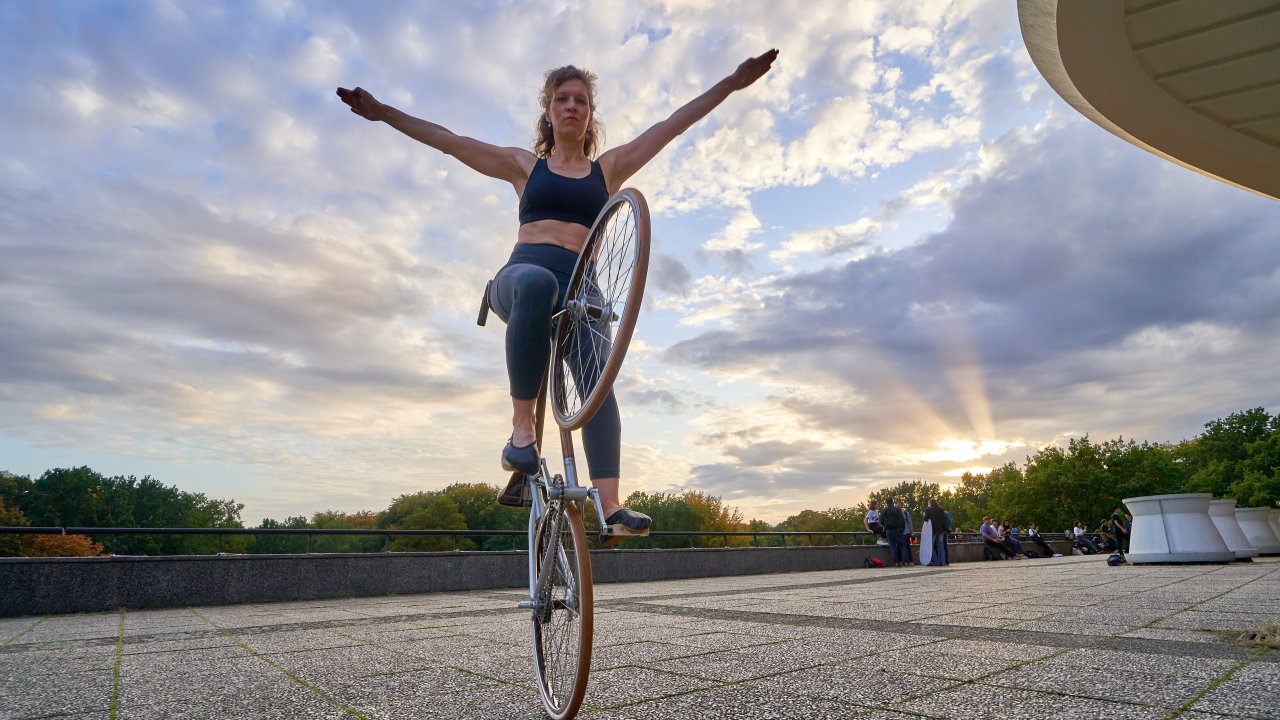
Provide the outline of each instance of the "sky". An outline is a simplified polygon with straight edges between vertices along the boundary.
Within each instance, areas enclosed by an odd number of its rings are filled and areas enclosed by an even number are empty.
[[[350,114],[333,89],[358,85],[401,110],[495,145],[531,147],[543,73],[568,63],[596,72],[606,149],[628,141],[761,52],[780,49],[774,69],[681,136],[629,182],[649,198],[654,248],[643,311],[617,387],[623,418],[622,493],[703,491],[752,517],[775,523],[800,510],[854,506],[874,490],[909,480],[947,484],[1082,436],[1171,443],[1199,435],[1205,423],[1254,406],[1280,412],[1280,204],[1186,170],[1129,145],[1076,114],[1040,77],[1023,46],[1014,5],[1006,0],[739,2],[701,0],[412,2],[18,0],[1,4],[0,207],[0,470],[36,477],[50,468],[86,465],[106,475],[150,475],[179,489],[243,503],[245,524],[328,510],[384,510],[396,496],[463,482],[504,483],[497,457],[511,429],[501,322],[474,325],[482,288],[508,256],[519,228],[514,190],[390,129]]]

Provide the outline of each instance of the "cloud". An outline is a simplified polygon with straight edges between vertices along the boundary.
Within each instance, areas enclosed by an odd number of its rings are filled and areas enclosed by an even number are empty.
[[[732,313],[733,319],[669,347],[666,361],[715,376],[814,390],[804,399],[769,397],[742,411],[750,416],[788,415],[758,429],[752,445],[773,448],[778,427],[836,427],[861,446],[851,458],[872,478],[915,465],[918,478],[945,472],[945,463],[932,462],[927,438],[951,438],[959,442],[1009,441],[988,460],[1022,460],[1015,450],[1055,439],[1049,428],[1075,427],[1102,437],[1124,434],[1159,441],[1190,437],[1213,414],[1277,402],[1272,371],[1258,368],[1255,358],[1279,350],[1275,307],[1280,306],[1280,249],[1268,229],[1280,222],[1275,205],[1147,156],[1074,118],[1036,134],[1013,133],[992,143],[987,173],[956,189],[951,224],[914,246],[857,258],[840,266],[773,276],[754,289],[757,305]],[[762,493],[802,465],[786,461],[764,473],[739,439],[715,440],[729,462],[699,469],[701,483],[739,472]],[[831,405],[819,391],[846,386],[867,400]],[[844,227],[813,231],[812,247],[850,234]]]
[[[648,2],[482,4],[385,2],[372,6],[277,1],[227,5],[177,3],[19,4],[4,18],[13,40],[0,46],[12,90],[0,112],[0,336],[0,415],[5,439],[35,447],[137,459],[229,468],[228,475],[261,478],[245,496],[251,517],[378,506],[397,493],[502,476],[487,463],[510,430],[501,324],[473,325],[481,288],[506,260],[518,230],[514,190],[390,129],[347,113],[332,87],[361,85],[406,111],[496,145],[528,146],[544,70],[571,62],[595,70],[610,144],[626,142],[724,78],[746,57],[779,46],[776,67],[750,90],[732,95],[629,181],[649,196],[656,240],[642,325],[618,387],[627,421],[624,464],[633,487],[721,490],[760,512],[784,512],[815,495],[850,504],[876,483],[945,475],[956,463],[929,458],[940,440],[1011,443],[965,465],[999,461],[1073,428],[1157,438],[1193,434],[1208,417],[1270,401],[1277,301],[1273,206],[1146,157],[1082,122],[1043,116],[1051,97],[1023,52],[1015,14],[1007,2],[743,4]],[[215,480],[195,489],[224,496]]]

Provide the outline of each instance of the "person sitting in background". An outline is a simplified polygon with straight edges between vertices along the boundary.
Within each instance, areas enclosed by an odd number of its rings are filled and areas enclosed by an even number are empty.
[[[993,559],[1017,558],[1017,552],[1001,538],[997,527],[990,516],[984,516],[980,532],[984,546],[992,551]]]
[[[1072,531],[1073,536],[1075,540],[1075,546],[1080,549],[1083,554],[1096,554],[1101,551],[1084,532],[1081,521],[1077,520]]]
[[[1029,539],[1040,547],[1044,557],[1060,557],[1040,534],[1038,530],[1038,524],[1033,522],[1028,524],[1027,533]]]
[[[1011,526],[1010,520],[1002,520],[999,530],[1000,537],[1005,543],[1014,549],[1016,555],[1022,555],[1022,547],[1021,542],[1017,539],[1016,532]]]
[[[876,545],[888,545],[887,538],[883,527],[880,522],[880,514],[878,510],[878,503],[874,500],[868,500],[868,509],[864,518],[864,525],[867,531],[876,535]]]

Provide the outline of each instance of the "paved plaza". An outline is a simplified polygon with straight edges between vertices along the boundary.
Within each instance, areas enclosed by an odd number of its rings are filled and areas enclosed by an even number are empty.
[[[1108,567],[1101,558],[1065,558],[964,564],[943,568],[869,569],[597,586],[596,637],[591,685],[580,718],[602,720],[705,718],[852,719],[962,718],[1004,720],[1047,718],[1280,718],[1280,649],[1239,640],[1243,632],[1280,627],[1280,557],[1229,565]],[[0,619],[0,718],[128,719],[299,719],[540,718],[542,713],[531,670],[527,613],[516,609],[519,591],[490,591]]]

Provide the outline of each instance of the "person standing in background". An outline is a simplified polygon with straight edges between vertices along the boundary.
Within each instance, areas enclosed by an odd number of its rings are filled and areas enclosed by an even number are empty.
[[[947,517],[936,499],[930,499],[924,514],[925,520],[932,525],[932,558],[929,564],[941,566],[947,565],[946,552],[946,539],[949,529]]]
[[[905,524],[904,531],[906,554],[906,565],[912,565],[913,558],[911,552],[911,547],[916,541],[913,519],[909,511],[904,506],[902,500],[897,500],[894,505],[902,512]]]
[[[1128,552],[1129,544],[1130,529],[1122,506],[1117,505],[1113,510],[1110,520],[1116,544],[1116,550],[1122,554]]]
[[[906,543],[904,532],[906,525],[906,519],[897,502],[890,498],[880,516],[880,522],[887,536],[891,558],[895,568],[904,565],[903,558],[905,554],[906,564],[910,565],[910,550]]]

